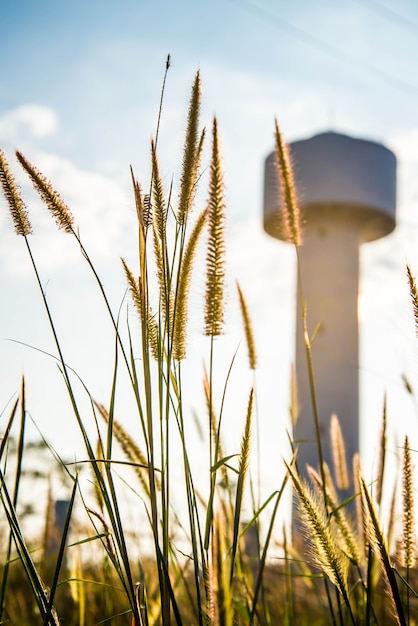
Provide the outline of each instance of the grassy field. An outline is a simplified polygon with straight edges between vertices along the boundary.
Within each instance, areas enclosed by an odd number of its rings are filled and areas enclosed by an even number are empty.
[[[224,332],[225,306],[225,197],[218,124],[214,118],[209,141],[200,126],[201,85],[198,73],[193,84],[187,117],[179,195],[164,187],[158,151],[158,127],[151,148],[151,180],[144,185],[131,170],[138,234],[138,262],[134,268],[121,258],[121,267],[136,315],[125,327],[124,315],[115,313],[68,206],[44,175],[18,151],[15,156],[59,228],[73,238],[96,282],[104,314],[111,320],[115,340],[114,373],[107,406],[97,401],[69,366],[30,242],[32,227],[29,213],[4,152],[0,152],[0,180],[17,235],[28,253],[55,344],[55,353],[74,418],[84,442],[87,463],[76,466],[59,458],[47,444],[48,432],[36,453],[47,459],[46,473],[33,476],[33,449],[25,444],[27,413],[24,379],[19,397],[1,423],[0,462],[1,533],[0,538],[0,624],[65,625],[121,624],[142,625],[196,624],[200,626],[333,624],[416,624],[418,611],[412,450],[405,437],[398,482],[402,484],[402,531],[399,538],[395,533],[395,496],[386,525],[381,522],[382,490],[385,475],[386,415],[382,415],[381,458],[373,486],[365,482],[358,458],[346,460],[336,418],[332,421],[334,453],[341,461],[334,467],[308,468],[309,481],[298,469],[296,444],[286,463],[285,477],[262,502],[249,458],[255,424],[256,384],[247,388],[240,448],[230,451],[224,440],[224,404],[228,389],[228,373],[220,394],[215,382],[216,338]],[[206,415],[200,415],[202,458],[208,459],[204,489],[198,482],[191,465],[190,414],[184,395],[188,385],[182,366],[188,355],[188,310],[193,298],[191,278],[201,256],[205,265],[203,328],[208,347],[201,379]],[[282,200],[282,226],[297,253],[303,237],[289,157],[278,124],[274,125],[276,157]],[[286,490],[292,488],[298,503],[300,533],[292,538],[276,526]],[[136,432],[127,432],[118,413],[116,398],[121,374],[127,378],[138,425]],[[45,503],[41,533],[32,533],[25,485],[44,484]],[[251,320],[243,288],[237,284],[236,296],[240,307],[250,369],[256,378],[257,356]],[[46,474],[59,474],[71,493],[60,525],[54,522],[54,503]],[[206,141],[211,147],[205,204],[197,207],[196,188],[205,183],[200,167]],[[355,485],[355,497],[340,500],[345,475],[350,475]],[[412,271],[408,270],[414,313],[418,321],[418,295]],[[138,510],[136,527],[127,523],[126,500]],[[307,363],[313,374],[310,340],[306,332]],[[318,458],[322,458],[320,430],[316,422]],[[88,403],[88,412],[79,401],[80,386]],[[304,324],[309,311],[300,311]],[[183,504],[181,513],[177,508],[179,496]]]

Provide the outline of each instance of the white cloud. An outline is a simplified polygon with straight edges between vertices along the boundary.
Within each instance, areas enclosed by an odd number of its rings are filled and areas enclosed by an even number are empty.
[[[48,136],[56,132],[59,126],[58,116],[52,108],[46,106],[35,104],[25,104],[6,112],[0,116],[0,138],[2,142],[7,141],[14,141],[22,136],[27,139],[28,135],[33,138],[38,139]]]
[[[74,216],[76,225],[89,253],[96,261],[117,263],[120,255],[125,254],[124,246],[135,246],[135,240],[128,235],[135,232],[135,216],[127,177],[126,186],[117,179],[93,171],[83,170],[70,160],[47,152],[30,150],[25,155],[50,181],[70,208]],[[78,247],[70,237],[60,232],[45,207],[41,202],[22,172],[9,159],[16,177],[22,184],[22,194],[27,205],[34,233],[29,239],[36,253],[36,261],[42,269],[56,269],[73,264],[81,257]],[[3,239],[0,254],[0,262],[12,274],[22,274],[29,270],[22,248],[13,230],[4,202],[4,209],[1,213],[0,220],[3,232]]]

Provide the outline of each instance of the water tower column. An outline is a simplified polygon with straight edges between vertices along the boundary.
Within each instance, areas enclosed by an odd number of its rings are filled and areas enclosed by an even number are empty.
[[[321,437],[325,458],[329,462],[329,427],[331,414],[336,413],[340,421],[348,458],[358,451],[359,439],[359,402],[358,379],[359,374],[358,309],[359,253],[360,238],[357,225],[337,215],[330,219],[333,209],[317,209],[315,216],[306,224],[303,246],[299,250],[303,299],[307,309],[308,336],[312,339],[312,354],[318,411],[321,427]],[[298,287],[297,308],[296,363],[299,408],[300,412],[293,436],[299,447],[298,462],[301,469],[318,458],[312,404],[302,323],[300,292]]]
[[[388,234],[395,228],[396,198],[396,160],[394,154],[381,144],[329,132],[290,144],[299,204],[305,224],[304,241],[299,249],[303,294],[307,307],[308,332],[311,338],[318,325],[318,330],[312,344],[313,364],[324,459],[331,467],[331,452],[329,444],[329,431],[330,417],[334,412],[338,416],[344,436],[348,460],[359,450],[359,353],[358,308],[359,252],[361,243],[375,240]],[[301,319],[301,303],[298,294],[296,345],[296,374],[299,393],[300,413],[294,432],[294,438],[299,446],[298,461],[300,470],[304,473],[306,463],[318,468],[318,459],[311,396]],[[273,237],[282,238],[280,194],[274,153],[267,157],[265,165],[264,210],[264,229]]]

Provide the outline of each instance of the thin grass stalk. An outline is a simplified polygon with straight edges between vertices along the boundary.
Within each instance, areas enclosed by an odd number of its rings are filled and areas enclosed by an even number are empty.
[[[228,384],[237,353],[237,350],[234,354],[229,367],[224,386],[218,421],[217,425],[213,423],[212,419],[213,403],[212,396],[213,348],[213,336],[211,340],[210,367],[208,401],[209,419],[209,428],[210,444],[209,448],[211,468],[210,485],[210,492],[207,507],[204,546],[208,551],[210,540],[213,517],[213,507],[215,492],[216,478],[216,474],[219,468],[219,464],[220,452],[222,448],[221,443],[221,429],[224,405]],[[212,437],[214,440],[214,448],[212,444]]]
[[[381,564],[387,580],[389,594],[393,603],[394,612],[394,616],[397,622],[401,626],[406,626],[406,621],[398,587],[383,533],[381,529],[375,509],[364,478],[360,475],[361,496],[364,502],[364,507],[368,514],[364,521],[365,525],[365,531],[369,540],[371,548]]]
[[[148,276],[146,245],[146,237],[140,237],[139,241],[140,249],[140,275],[135,296],[139,295],[139,301],[135,304],[141,319],[141,325],[142,367],[144,380],[145,398],[145,408],[143,413],[141,403],[139,403],[140,412],[146,444],[149,489],[151,513],[151,522],[158,573],[163,624],[169,624],[170,606],[169,585],[164,573],[167,569],[162,561],[159,534],[160,523],[158,509],[158,493],[155,469],[155,448],[153,418],[151,373],[149,348],[150,344]],[[136,395],[139,400],[139,388],[131,338],[129,333],[129,339],[133,385]],[[158,195],[161,211],[164,206],[164,199],[161,193],[161,180],[155,184],[155,191]],[[165,233],[165,225],[161,220],[162,215],[160,210],[160,216],[156,218],[154,213],[154,220],[160,220],[160,233]],[[157,352],[157,361],[161,363],[161,345],[158,341]],[[153,168],[151,187],[154,188],[154,166]],[[153,144],[152,157],[156,157],[155,146]],[[158,241],[157,235],[154,228],[154,243]],[[164,484],[162,483],[161,492],[164,493]],[[161,388],[158,395],[161,397]],[[126,273],[127,267],[124,263]]]
[[[118,368],[118,341],[116,336],[115,347],[114,364],[109,407],[109,418],[107,422],[106,445],[106,459],[110,461],[112,457],[113,433],[114,413],[115,409],[116,389],[117,378]]]
[[[46,588],[38,573],[21,531],[16,513],[4,479],[3,473],[0,469],[0,499],[3,505],[8,524],[12,534],[16,549],[25,571],[31,587],[42,618],[46,615],[48,604],[48,597]],[[50,616],[48,626],[59,626],[60,623],[55,612],[50,611]]]
[[[14,403],[7,422],[6,426],[0,439],[0,462],[2,459],[4,454],[8,447],[9,443],[9,439],[14,420],[17,413],[17,409],[19,405],[20,398],[17,398]],[[6,455],[5,464],[7,461],[7,453]]]
[[[312,348],[307,326],[307,310],[305,301],[303,295],[301,270],[299,254],[298,248],[296,246],[298,282],[298,286],[300,295],[300,301],[302,304],[302,320],[304,341],[308,372],[309,384],[312,408],[314,421],[316,445],[317,445],[319,467],[323,488],[324,501],[326,501],[326,476],[324,470],[324,459],[320,423],[317,398],[312,353]]]
[[[142,315],[141,325],[142,365],[144,379],[145,399],[145,428],[147,435],[147,450],[148,472],[151,514],[151,526],[153,534],[154,546],[157,563],[161,599],[161,603],[163,626],[169,626],[170,612],[170,600],[167,588],[167,580],[164,573],[166,568],[164,566],[160,544],[159,534],[160,522],[159,518],[156,481],[155,468],[155,450],[152,401],[152,389],[149,344],[149,332],[146,314],[148,310],[148,293],[147,270],[145,265],[144,270],[141,274],[140,279],[140,289],[141,303],[140,308]],[[131,362],[134,363],[134,358],[132,353]]]
[[[214,456],[213,451],[214,426],[212,422],[213,408],[213,359],[214,339],[211,335],[210,342],[209,378],[209,391],[208,395],[209,401],[208,411],[209,415],[209,451],[210,475],[210,490],[206,518],[206,523],[204,545],[205,550],[208,551],[211,537],[213,520],[213,507],[216,479],[216,472],[211,470],[214,467],[217,460],[217,455]]]
[[[0,461],[2,457],[4,449],[7,444],[11,428],[17,411],[19,400],[21,403],[21,417],[18,448],[17,459],[17,466],[15,480],[15,484],[12,502],[14,508],[16,509],[18,499],[18,495],[21,473],[23,457],[24,436],[26,411],[25,402],[24,379],[22,376],[22,385],[20,398],[16,399],[6,426],[6,428],[0,441]],[[4,563],[1,589],[0,600],[0,623],[2,623],[5,609],[7,593],[9,571],[12,543],[12,532],[9,530],[6,549],[6,553]]]
[[[244,432],[242,437],[240,458],[238,472],[238,479],[237,483],[235,504],[233,528],[233,538],[231,552],[230,584],[232,587],[238,543],[240,531],[240,524],[244,490],[245,482],[248,470],[249,463],[251,436],[254,392],[251,388],[248,404]]]
[[[47,612],[44,618],[44,626],[47,626],[53,610],[53,604],[60,574],[64,561],[64,556],[68,534],[69,532],[75,498],[78,486],[78,480],[76,479],[74,483],[72,493],[70,499],[63,531],[59,549],[53,578],[49,594],[49,600],[47,608]]]
[[[213,539],[213,555],[212,557],[216,578],[217,615],[216,626],[232,626],[234,619],[232,587],[231,582],[228,576],[225,542],[223,531],[223,526],[217,517],[214,524]]]
[[[136,379],[129,366],[128,360],[118,330],[117,324],[115,320],[102,283],[78,235],[72,228],[72,216],[67,210],[66,204],[62,205],[59,196],[52,188],[50,184],[35,168],[30,167],[30,173],[36,188],[40,187],[40,193],[44,186],[46,190],[41,196],[54,215],[58,222],[62,221],[61,227],[68,232],[72,232],[80,246],[81,251],[95,277],[105,302],[106,307],[112,321],[130,378],[142,424],[145,426],[143,411]],[[89,456],[92,461],[96,477],[101,476],[99,468],[94,464],[94,456],[81,420],[72,390],[71,385],[62,356],[58,340],[46,300],[26,236],[25,237],[26,243],[42,294],[62,365],[67,388],[69,392],[72,405],[86,445]],[[130,573],[130,569],[123,532],[119,532],[121,525],[116,514],[115,518],[114,509],[117,513],[117,502],[115,509],[107,495],[106,487],[102,479],[98,478],[97,481],[105,496],[106,507],[112,520],[112,524],[117,535],[127,577],[127,593],[132,606],[134,588]],[[146,271],[143,271],[142,276],[143,283],[147,284],[147,278]],[[120,569],[117,570],[125,587],[124,578]],[[26,161],[21,159],[23,165],[27,165]],[[41,180],[36,180],[37,175]],[[146,258],[142,255],[142,261]],[[50,197],[48,204],[48,193]],[[131,359],[131,364],[135,363]]]
[[[183,405],[181,395],[181,364],[179,364],[178,371],[178,384],[175,391],[178,395],[178,425],[182,448],[184,474],[185,478],[187,501],[187,505],[193,560],[194,583],[195,585],[197,608],[197,617],[199,626],[203,626],[206,624],[201,589],[201,578],[205,579],[205,574],[208,570],[208,565],[206,560],[200,523],[199,515],[193,478],[190,466],[185,437],[183,413]],[[208,605],[208,600],[206,597],[206,605]]]
[[[166,62],[164,75],[162,85],[160,99],[158,114],[157,121],[155,139],[155,145],[157,146],[158,142],[160,125],[164,99],[166,82],[169,68],[171,67],[171,56],[169,53],[166,58]]]
[[[285,526],[283,526],[283,548],[284,552],[285,574],[286,596],[285,609],[284,622],[286,626],[291,626],[294,622],[294,590],[290,556],[288,550],[287,535]]]
[[[257,578],[255,583],[249,622],[249,626],[253,626],[258,604],[259,596],[262,589],[263,577],[267,561],[267,556],[271,541],[275,522],[280,502],[289,478],[288,473],[286,473],[279,491],[273,493],[259,510],[257,516],[258,516],[276,494],[276,499],[270,519],[266,537],[259,564]]]
[[[119,421],[113,420],[113,434],[133,468],[146,494],[149,496],[149,485],[146,479],[147,465],[147,460],[145,455]],[[95,403],[101,416],[102,416],[106,423],[109,423],[109,413],[101,403]]]
[[[106,505],[106,509],[112,521],[112,527],[116,533],[121,556],[124,566],[124,576],[119,568],[118,572],[122,583],[127,592],[127,596],[134,611],[134,584],[132,579],[127,549],[123,532],[112,480],[109,474],[111,491],[110,498],[100,471],[95,460],[95,456],[77,404],[73,390],[69,373],[62,351],[49,306],[27,237],[24,237],[26,245],[41,293],[44,305],[58,354],[62,372],[75,416],[81,432],[98,483],[101,487]]]
[[[117,324],[111,308],[102,282],[83,244],[79,235],[74,228],[74,220],[69,208],[47,178],[36,168],[19,152],[15,153],[20,163],[30,177],[35,188],[55,219],[59,227],[63,230],[73,235],[78,243],[80,250],[95,278],[98,285],[111,321],[114,328],[125,363],[133,388],[135,388],[128,359],[124,349],[123,343],[120,337]],[[21,210],[19,206],[15,204],[10,206],[12,216],[17,230],[18,222],[24,222],[25,217],[24,214],[20,215],[19,220],[14,216],[17,210]],[[140,414],[142,414],[142,409],[140,399],[138,394],[136,394],[136,400]],[[18,232],[26,237],[28,233]],[[146,275],[145,273],[142,280],[146,281]],[[28,242],[26,238],[27,246]]]

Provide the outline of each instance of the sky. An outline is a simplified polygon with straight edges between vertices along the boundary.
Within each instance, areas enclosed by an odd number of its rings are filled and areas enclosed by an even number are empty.
[[[397,230],[387,238],[363,247],[360,292],[361,346],[360,380],[362,431],[361,450],[366,468],[374,465],[385,391],[387,395],[391,455],[394,460],[407,431],[413,436],[418,418],[416,401],[406,390],[401,377],[405,374],[413,387],[418,385],[417,354],[404,265],[408,261],[418,275],[418,75],[418,6],[411,0],[333,0],[274,2],[270,0],[152,1],[135,0],[72,2],[0,0],[0,146],[5,150],[28,203],[34,230],[31,243],[68,360],[99,400],[108,403],[112,370],[113,336],[95,285],[72,241],[56,229],[14,161],[13,150],[18,148],[50,178],[74,213],[82,237],[117,311],[126,289],[119,259],[123,255],[132,265],[136,262],[135,215],[129,175],[130,164],[141,182],[150,180],[149,145],[155,130],[166,56],[171,55],[159,136],[160,161],[167,186],[178,181],[181,170],[182,139],[191,84],[197,69],[201,74],[203,89],[202,123],[208,128],[215,113],[219,121],[227,199],[227,257],[230,282],[226,331],[221,350],[227,364],[243,339],[233,282],[239,279],[252,314],[259,357],[257,384],[261,443],[265,451],[266,476],[280,476],[287,438],[290,370],[294,343],[294,251],[262,232],[263,161],[273,148],[274,121],[276,117],[288,142],[330,130],[381,142],[394,151],[398,160],[398,199]],[[22,241],[15,236],[5,203],[0,200],[0,278],[2,303],[0,310],[0,408],[7,412],[24,372],[27,382],[27,401],[31,417],[60,453],[80,458],[76,428],[54,361],[40,351],[55,352],[32,269]],[[251,384],[241,344],[239,363],[231,380],[231,407],[243,404]],[[200,339],[193,342],[193,357],[202,362],[197,350],[208,346]],[[191,384],[199,385],[200,369],[190,365]],[[235,445],[238,431],[231,409],[230,435]],[[197,334],[200,323],[197,311],[192,323]]]

